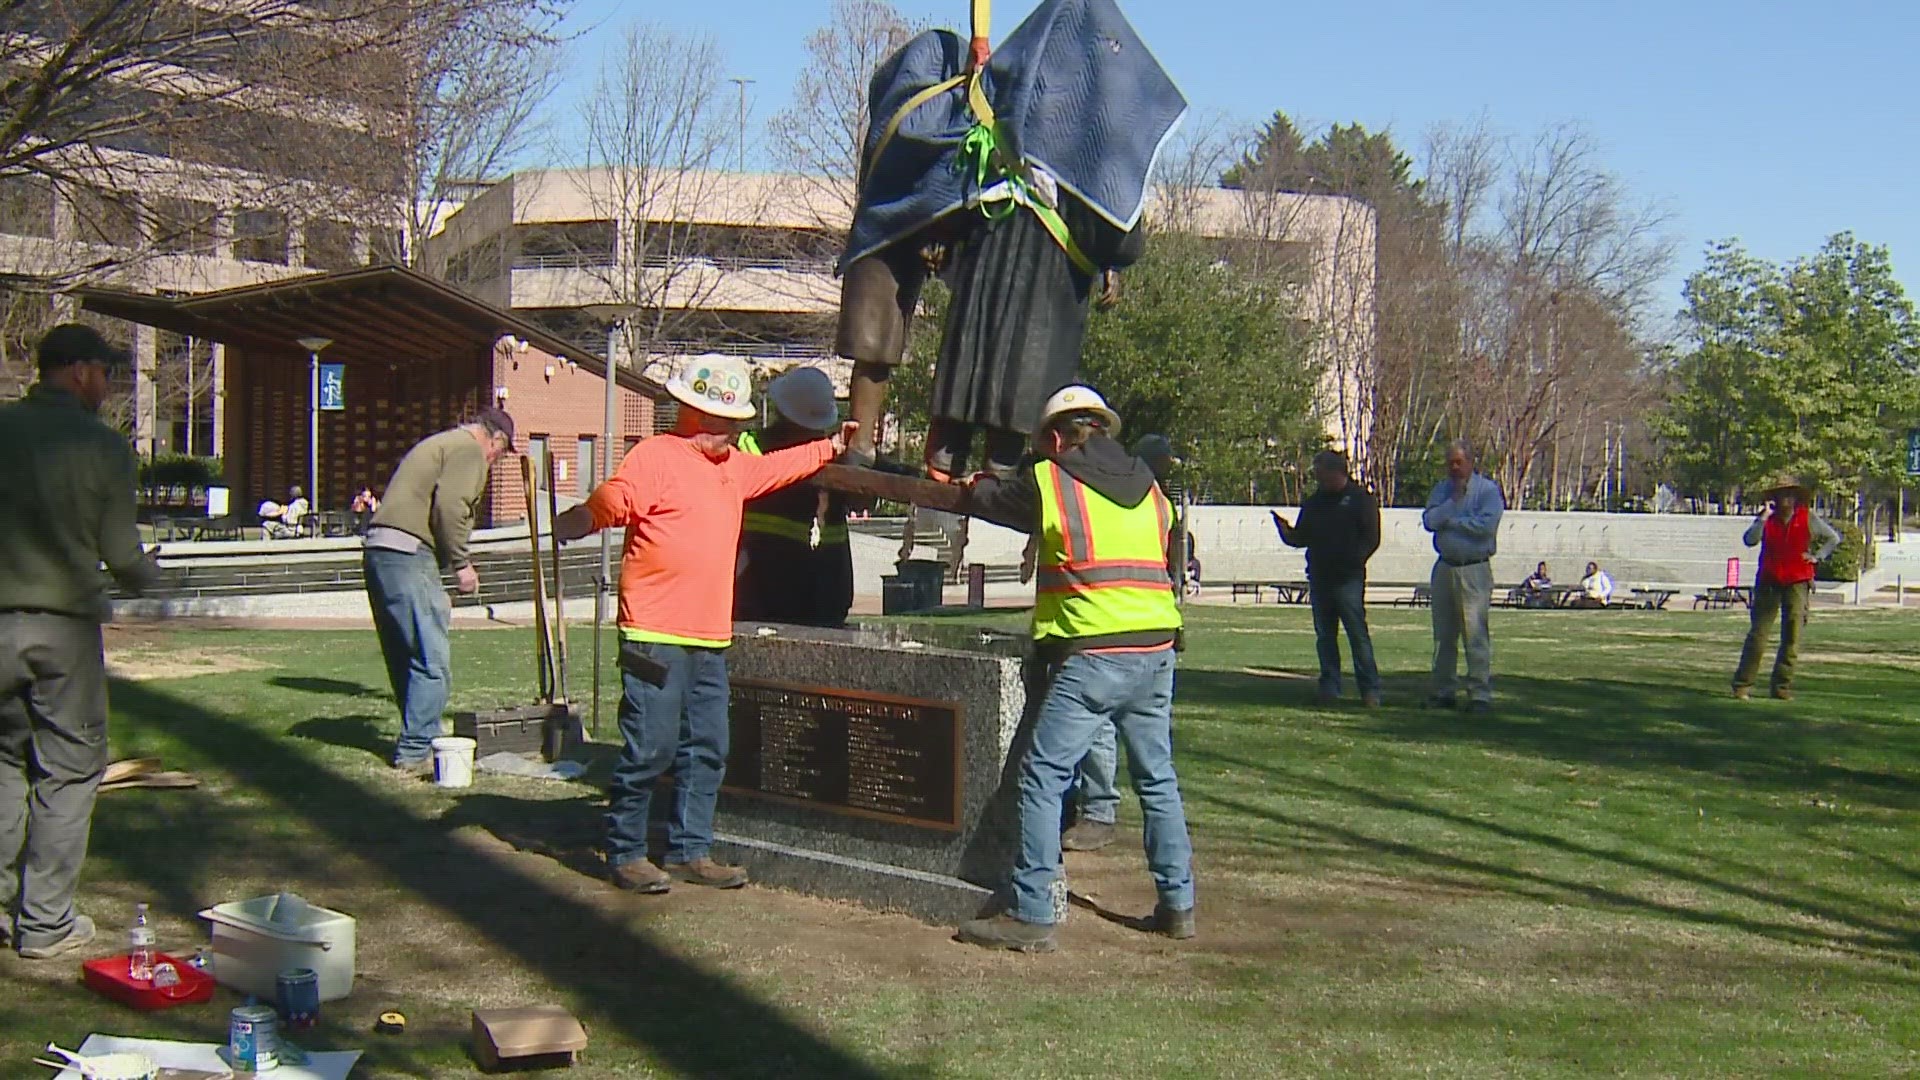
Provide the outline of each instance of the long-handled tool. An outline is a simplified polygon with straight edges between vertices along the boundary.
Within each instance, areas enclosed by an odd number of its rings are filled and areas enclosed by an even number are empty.
[[[568,646],[565,617],[564,574],[560,541],[554,524],[558,521],[559,513],[554,461],[549,454],[546,461],[546,482],[548,498],[554,609],[552,625],[554,673],[554,703],[564,705],[571,703],[568,685]]]
[[[538,487],[535,467],[531,457],[523,456],[521,460],[531,555],[534,619],[537,638],[536,649],[537,685],[539,700],[544,703],[552,703],[554,687],[553,644],[547,617],[538,518]]]

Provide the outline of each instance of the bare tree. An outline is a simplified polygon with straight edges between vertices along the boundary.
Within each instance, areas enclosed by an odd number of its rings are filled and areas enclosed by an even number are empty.
[[[1429,176],[1434,188],[1448,196],[1449,267],[1458,285],[1459,354],[1451,406],[1456,425],[1480,438],[1489,464],[1515,506],[1569,503],[1609,466],[1595,464],[1630,419],[1641,412],[1649,392],[1638,333],[1648,322],[1653,290],[1672,257],[1657,208],[1632,204],[1621,182],[1600,164],[1596,145],[1577,129],[1563,125],[1526,140],[1501,139],[1480,130],[1438,133],[1430,142]]]
[[[423,265],[426,241],[446,215],[477,188],[498,177],[533,139],[536,115],[556,86],[561,23],[572,0],[469,0],[465,7],[443,12],[428,7],[413,16],[410,31],[394,49],[397,76],[367,89],[387,104],[377,115],[387,142],[397,148],[399,175],[392,187],[397,204],[386,215],[404,223],[400,251],[376,251],[376,255],[440,275],[446,268]]]
[[[849,225],[857,198],[857,181],[867,134],[869,84],[877,68],[919,30],[886,0],[835,0],[828,24],[810,33],[805,44],[807,60],[796,80],[790,105],[772,118],[769,125],[773,158],[779,168],[810,180],[796,189],[819,226],[842,232]]]
[[[573,183],[599,220],[612,223],[612,257],[579,259],[598,286],[601,301],[630,308],[624,343],[637,371],[678,342],[709,334],[702,312],[723,285],[727,269],[712,259],[716,229],[728,217],[752,218],[759,193],[741,177],[730,177],[716,170],[728,147],[730,119],[721,90],[722,57],[712,40],[642,23],[624,29],[621,46],[606,60],[580,118],[582,160],[577,168],[549,175],[549,182]]]

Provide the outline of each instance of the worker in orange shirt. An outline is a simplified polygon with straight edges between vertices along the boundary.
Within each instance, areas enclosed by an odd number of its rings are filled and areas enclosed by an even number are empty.
[[[832,435],[761,456],[739,452],[731,445],[737,425],[756,416],[746,363],[725,356],[686,360],[667,382],[668,391],[681,405],[675,431],[641,441],[628,453],[614,476],[555,522],[555,532],[564,543],[606,528],[626,528],[620,575],[619,616],[623,689],[618,722],[624,746],[612,777],[606,847],[611,880],[618,888],[641,893],[666,893],[675,879],[725,889],[747,884],[747,871],[711,859],[715,807],[727,760],[729,692],[726,651],[731,642],[734,574],[745,502],[812,477],[843,450],[852,425]],[[664,866],[658,868],[646,859],[649,811],[656,782],[670,770],[674,775]]]

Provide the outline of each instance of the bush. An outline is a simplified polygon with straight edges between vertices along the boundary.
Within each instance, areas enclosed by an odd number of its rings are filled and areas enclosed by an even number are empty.
[[[191,501],[193,492],[221,482],[224,463],[217,457],[201,457],[176,454],[160,454],[141,463],[139,473],[139,485],[149,493],[183,491]]]
[[[1864,535],[1860,528],[1850,521],[1840,521],[1832,523],[1842,540],[1827,561],[1820,564],[1817,571],[1818,580],[1846,582],[1858,580],[1861,574],[1875,565],[1875,554],[1872,539]]]

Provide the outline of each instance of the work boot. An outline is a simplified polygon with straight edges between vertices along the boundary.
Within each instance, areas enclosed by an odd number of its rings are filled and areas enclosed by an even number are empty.
[[[1061,846],[1065,851],[1086,852],[1097,851],[1111,844],[1115,838],[1115,823],[1083,819],[1065,831],[1061,839]]]
[[[1732,688],[1732,695],[1735,700],[1740,701],[1746,701],[1750,699],[1751,692],[1749,687],[1741,686],[1736,686]]]
[[[1494,703],[1489,700],[1476,700],[1471,702],[1469,708],[1470,712],[1476,715],[1491,715],[1494,711]]]
[[[1775,699],[1786,701],[1790,701],[1794,699],[1794,693],[1789,687],[1779,686],[1771,689],[1771,696]]]
[[[1381,695],[1377,692],[1367,692],[1362,694],[1361,701],[1362,706],[1369,709],[1381,707],[1382,702]]]
[[[1030,953],[1052,952],[1059,948],[1054,926],[1028,923],[1005,913],[989,918],[975,919],[962,924],[957,930],[956,937],[961,942],[991,949]]]
[[[719,889],[732,889],[741,887],[749,883],[749,874],[743,867],[721,864],[708,857],[684,863],[666,863],[665,870],[678,880]]]
[[[433,760],[429,757],[412,760],[391,762],[390,768],[397,775],[408,777],[430,777],[434,775]]]
[[[1429,696],[1425,704],[1428,709],[1453,709],[1457,707],[1457,698],[1451,694],[1435,694]]]
[[[1194,908],[1174,909],[1157,904],[1152,917],[1152,930],[1174,940],[1186,940],[1194,938],[1197,934]]]
[[[609,880],[620,890],[650,895],[664,894],[670,891],[672,879],[670,875],[646,859],[640,858],[614,866],[609,870]]]
[[[18,949],[18,955],[25,959],[32,960],[50,959],[84,947],[94,940],[97,932],[94,920],[84,915],[76,915],[67,935],[51,944],[36,946],[21,945]]]
[[[1316,700],[1318,705],[1322,707],[1331,707],[1336,706],[1340,703],[1341,695],[1336,692],[1322,689],[1317,692]]]

